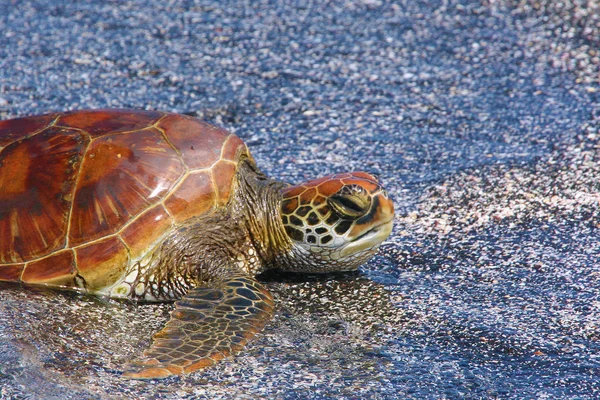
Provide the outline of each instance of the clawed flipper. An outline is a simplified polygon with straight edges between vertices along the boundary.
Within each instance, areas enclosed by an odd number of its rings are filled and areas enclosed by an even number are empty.
[[[247,275],[237,274],[192,290],[182,300],[178,301],[165,328],[156,334],[151,348],[144,353],[144,359],[130,364],[129,371],[124,374],[125,378],[138,379],[152,379],[187,373],[209,366],[228,356],[239,352],[256,333],[262,330],[273,314],[274,306],[271,294],[255,280]]]

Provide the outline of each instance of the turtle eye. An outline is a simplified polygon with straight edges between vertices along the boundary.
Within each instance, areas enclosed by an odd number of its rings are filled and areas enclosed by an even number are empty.
[[[367,213],[370,206],[370,198],[362,187],[358,186],[354,187],[345,187],[329,198],[328,202],[331,207],[339,216],[344,217],[357,218]]]

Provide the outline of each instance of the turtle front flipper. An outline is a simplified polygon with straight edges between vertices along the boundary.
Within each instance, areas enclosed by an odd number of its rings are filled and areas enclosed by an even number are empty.
[[[129,370],[123,376],[132,379],[152,379],[163,378],[173,375],[188,373],[211,365],[228,356],[239,352],[256,333],[262,330],[268,321],[272,318],[274,307],[272,296],[262,285],[248,275],[238,274],[214,281],[192,290],[182,299],[176,302],[176,307],[164,329],[156,334],[151,348],[144,353],[144,359],[130,364]]]

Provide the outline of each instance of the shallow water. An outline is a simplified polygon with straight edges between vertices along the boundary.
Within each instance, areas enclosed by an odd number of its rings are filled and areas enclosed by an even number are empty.
[[[0,2],[0,116],[4,118],[76,108],[133,107],[183,112],[202,117],[234,131],[248,143],[261,168],[270,175],[293,182],[328,173],[362,169],[378,174],[395,200],[397,212],[395,230],[378,255],[356,274],[321,277],[263,276],[280,301],[275,321],[241,354],[203,372],[151,382],[133,382],[120,379],[121,365],[147,347],[151,337],[166,321],[172,305],[139,305],[88,296],[3,285],[0,293],[0,398],[404,398],[596,398],[600,396],[599,326],[600,322],[600,137],[599,34],[594,2],[553,3],[549,2],[416,2],[350,1],[342,3],[230,2],[79,2],[76,6],[63,1]]]

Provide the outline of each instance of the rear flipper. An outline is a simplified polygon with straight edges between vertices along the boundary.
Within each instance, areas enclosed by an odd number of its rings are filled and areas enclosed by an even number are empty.
[[[218,281],[214,281],[192,290],[182,300],[178,301],[165,328],[156,334],[151,348],[145,352],[142,360],[131,363],[124,377],[132,379],[147,379],[164,378],[172,375],[188,373],[207,367],[228,356],[239,352],[256,333],[261,331],[273,315],[274,305],[271,294],[260,284],[248,275],[237,274]]]

